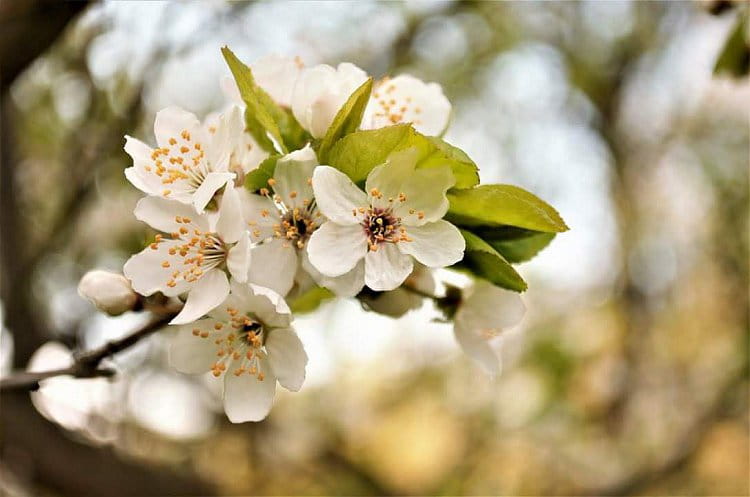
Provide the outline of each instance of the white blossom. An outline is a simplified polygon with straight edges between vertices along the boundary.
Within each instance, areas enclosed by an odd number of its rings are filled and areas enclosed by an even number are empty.
[[[454,317],[454,332],[456,339],[466,354],[480,365],[485,372],[493,376],[500,372],[500,362],[498,356],[489,343],[492,339],[496,337],[505,329],[517,325],[523,318],[525,311],[525,307],[520,297],[517,293],[502,289],[484,280],[476,280],[474,284],[464,291],[463,299],[458,308]]]
[[[231,293],[224,303],[210,312],[205,318],[179,328],[170,346],[169,356],[171,365],[182,372],[196,374],[211,371],[216,378],[223,376],[224,388],[224,405],[227,415],[232,422],[259,421],[266,417],[272,406],[277,382],[290,391],[298,391],[304,383],[306,366],[308,359],[301,342],[291,327],[291,313],[285,301],[276,293],[268,289],[254,285],[241,285],[233,282]]]
[[[303,272],[307,272],[317,284],[327,287],[341,296],[353,296],[359,289],[352,277],[329,278],[319,273],[308,261],[306,245],[312,234],[325,220],[317,207],[311,184],[313,171],[318,164],[315,152],[308,146],[283,157],[276,163],[274,176],[268,183],[273,192],[266,188],[262,189],[259,194],[242,193],[243,214],[254,243],[252,250],[253,264],[250,269],[248,281],[274,290],[285,296],[296,282],[303,280]]]
[[[351,63],[342,63],[336,68],[324,64],[303,69],[296,81],[292,95],[291,105],[292,111],[299,124],[315,138],[322,138],[328,129],[336,115],[354,91],[366,81],[368,76],[363,70]]]
[[[295,84],[304,66],[300,57],[291,57],[274,54],[270,54],[261,58],[250,66],[255,83],[267,93],[279,106],[291,108],[292,97]],[[221,88],[231,101],[239,105],[244,105],[238,88],[234,79],[230,75],[221,80]]]
[[[257,168],[269,155],[256,141],[251,133],[247,132],[243,113],[240,107],[232,105],[224,114],[216,113],[209,114],[205,120],[205,126],[210,134],[215,134],[220,127],[222,115],[225,120],[225,124],[228,128],[230,153],[228,167],[228,171],[235,174],[235,184],[240,185],[244,180],[245,174]]]
[[[359,283],[377,291],[392,290],[401,284],[413,270],[413,259],[429,267],[445,267],[461,260],[465,246],[464,239],[456,227],[442,219],[448,208],[446,192],[455,182],[451,170],[446,166],[416,169],[416,149],[409,149],[391,155],[387,163],[372,169],[366,181],[366,193],[360,190],[346,175],[331,167],[321,166],[315,169],[312,182],[318,207],[328,219],[312,236],[308,244],[308,255],[313,266],[325,275],[334,277],[353,272]]]
[[[228,170],[231,148],[231,135],[227,115],[222,115],[214,133],[210,133],[193,114],[175,107],[169,107],[158,112],[155,119],[154,128],[158,148],[153,148],[134,138],[126,136],[125,150],[133,160],[133,166],[125,170],[126,177],[133,185],[147,194],[171,199],[194,206],[198,212],[202,213],[217,191],[234,179],[235,174]]]
[[[158,197],[146,197],[140,200],[135,209],[135,217],[167,235],[157,234],[154,242],[141,252],[131,257],[122,270],[137,292],[147,296],[159,291],[168,296],[175,296],[188,292],[184,308],[170,323],[179,324],[193,321],[224,301],[229,291],[229,283],[223,267],[227,268],[232,277],[239,282],[246,282],[250,261],[250,245],[249,234],[244,228],[237,191],[228,184],[221,200],[219,212],[199,214],[192,206]]]
[[[419,79],[410,75],[404,74],[391,79],[385,78],[379,81],[375,86],[371,97],[363,117],[362,129],[375,129],[400,123],[411,123],[416,130],[426,135],[437,136],[445,132],[448,125],[451,113],[451,104],[445,96],[440,85],[436,83],[425,83]]]
[[[122,275],[102,270],[94,270],[86,273],[81,279],[78,286],[79,295],[93,303],[99,310],[113,316],[116,316],[133,309],[138,301],[138,297],[131,286],[130,282]]]

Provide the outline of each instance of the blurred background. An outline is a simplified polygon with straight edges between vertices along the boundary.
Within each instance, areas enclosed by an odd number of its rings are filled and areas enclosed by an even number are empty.
[[[375,76],[405,72],[442,84],[455,109],[447,140],[466,151],[480,166],[482,181],[520,184],[557,207],[571,228],[538,257],[518,268],[531,287],[524,297],[528,310],[522,325],[502,336],[503,375],[490,380],[461,354],[449,325],[431,322],[437,314],[430,304],[397,320],[364,312],[356,301],[334,302],[296,320],[310,359],[307,382],[299,394],[279,393],[272,413],[264,423],[231,425],[222,412],[217,382],[179,374],[167,366],[164,336],[154,335],[111,361],[120,374],[113,380],[53,379],[33,394],[3,393],[0,406],[0,495],[377,495],[400,494],[485,495],[748,495],[748,171],[750,86],[747,79],[712,71],[743,7],[727,2],[299,2],[197,3],[143,2],[53,3],[31,1],[0,4],[2,72],[2,174],[0,178],[0,268],[2,276],[2,373],[31,366],[48,370],[68,361],[69,352],[91,348],[138,328],[143,316],[104,317],[75,293],[79,277],[90,268],[116,269],[146,242],[146,228],[131,215],[140,193],[125,181],[124,134],[152,141],[153,114],[167,105],[179,105],[202,116],[226,104],[218,83],[228,73],[218,49],[226,43],[247,63],[269,53],[298,55],[308,64],[353,61]]]

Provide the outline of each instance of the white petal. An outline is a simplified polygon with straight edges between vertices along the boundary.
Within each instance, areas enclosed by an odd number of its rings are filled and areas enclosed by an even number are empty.
[[[166,199],[159,197],[144,197],[138,202],[134,211],[135,217],[141,221],[145,222],[153,228],[166,233],[178,232],[185,224],[177,222],[177,218],[182,219],[187,217],[190,221],[190,225],[195,227],[202,231],[207,231],[209,228],[209,223],[206,217],[198,214],[192,206],[173,200]]]
[[[240,284],[233,280],[230,286],[231,292],[225,303],[227,308],[232,307],[243,312],[247,311],[257,316],[264,325],[273,328],[285,328],[290,325],[292,318],[290,309],[283,298],[272,290],[252,284]],[[223,312],[220,307],[218,313],[212,312],[212,316],[219,316]]]
[[[270,54],[256,61],[251,67],[256,83],[267,92],[276,103],[285,107],[290,107],[295,83],[303,67],[301,61],[297,58],[282,56],[274,54]]]
[[[343,173],[329,166],[319,166],[314,170],[312,182],[317,204],[321,212],[329,219],[339,224],[355,225],[360,223],[359,215],[355,215],[356,210],[361,207],[369,207],[367,196]]]
[[[313,191],[310,182],[315,168],[318,164],[317,158],[312,148],[308,144],[305,148],[293,152],[279,159],[276,165],[274,175],[275,184],[274,190],[281,198],[285,205],[292,207],[304,207],[313,200]]]
[[[180,268],[179,263],[175,257],[169,254],[169,249],[180,246],[184,242],[177,240],[165,240],[157,245],[156,251],[148,247],[141,252],[130,257],[123,267],[123,273],[130,281],[134,290],[141,295],[148,296],[160,291],[169,296],[176,296],[188,290],[193,285],[182,279],[176,280],[176,285],[172,287],[167,286],[167,282],[173,279],[171,275],[176,268]],[[163,261],[169,261],[172,267],[166,268],[162,266]]]
[[[467,291],[468,296],[459,308],[455,317],[455,321],[464,325],[468,329],[476,329],[478,334],[482,330],[491,330],[496,334],[503,329],[517,325],[522,320],[525,313],[525,306],[521,298],[517,293],[500,288],[484,280],[476,280],[473,286]]]
[[[214,326],[218,321],[211,319],[203,319],[193,323],[177,327],[177,331],[171,338],[169,346],[169,364],[180,372],[191,374],[200,374],[209,371],[217,358],[217,347],[214,342],[215,337],[205,338],[193,334],[194,329],[214,333]]]
[[[446,214],[450,204],[445,193],[456,183],[450,167],[442,166],[418,169],[401,185],[401,191],[405,196],[405,202],[394,202],[394,213],[401,218],[403,223],[407,225],[420,225],[440,219]],[[424,187],[429,184],[429,188]]]
[[[273,236],[274,234],[274,225],[279,225],[281,221],[278,211],[271,200],[263,196],[250,193],[243,189],[239,188],[235,190],[239,196],[243,219],[247,228],[251,234],[251,239],[255,242],[259,242]]]
[[[411,257],[401,253],[394,243],[380,243],[376,251],[369,251],[365,257],[365,282],[367,286],[373,290],[380,291],[392,290],[400,285],[409,275],[413,268],[413,263]]]
[[[361,225],[341,225],[328,221],[313,233],[307,245],[308,256],[313,266],[326,276],[339,276],[348,272],[354,268],[357,263],[367,252],[367,240]]]
[[[399,123],[412,123],[415,129],[421,133],[433,136],[441,135],[448,126],[451,110],[451,104],[445,96],[440,85],[433,83],[427,84],[415,77],[408,75],[400,75],[394,78],[382,81],[374,89],[363,120],[363,129],[375,129]]]
[[[239,196],[237,191],[231,183],[228,183],[222,196],[216,228],[216,231],[225,243],[235,243],[239,238],[245,229],[245,225]]]
[[[220,87],[226,98],[232,102],[237,105],[244,105],[239,89],[233,77],[229,75],[226,75],[221,78],[220,83]]]
[[[307,252],[303,251],[300,253],[302,260],[302,265],[308,275],[309,274],[317,285],[324,287],[332,291],[339,297],[347,298],[356,296],[362,289],[364,285],[364,259],[360,260],[352,270],[340,276],[334,277],[325,276],[316,269],[310,262]]]
[[[164,188],[160,178],[154,173],[154,162],[151,158],[153,149],[141,141],[127,135],[124,149],[130,156],[133,160],[133,167],[125,168],[125,176],[134,186],[145,193],[152,195],[160,195]]]
[[[403,191],[403,185],[414,173],[417,157],[417,150],[414,146],[407,149],[393,153],[388,157],[388,161],[383,165],[375,167],[369,174],[366,181],[366,191],[369,197],[370,203],[374,206],[382,208],[390,207],[399,203],[398,197]],[[378,193],[377,197],[372,194],[375,189]]]
[[[236,133],[237,129],[235,127],[241,120],[241,110],[236,106],[231,106],[228,110],[219,116],[213,133],[205,133],[207,128],[203,127],[205,137],[207,135],[208,145],[205,151],[206,158],[210,166],[210,171],[215,172],[226,172],[228,169],[229,161],[235,141]]]
[[[253,247],[251,251],[252,257],[248,279],[249,282],[272,289],[281,295],[286,295],[292,287],[297,266],[297,258],[296,249],[290,245],[283,247],[284,241],[280,239],[273,239],[270,241]]]
[[[249,233],[243,231],[236,245],[229,250],[226,261],[227,267],[233,279],[241,283],[247,282],[249,269],[251,264],[251,245]]]
[[[272,373],[269,363],[266,358],[260,358],[260,370],[264,373],[265,377],[263,381],[258,380],[256,376],[245,374],[237,376],[231,373],[225,374],[224,391],[224,409],[230,421],[236,423],[251,421],[260,421],[268,415],[273,404],[276,384],[276,380]]]
[[[234,180],[235,174],[228,172],[209,172],[206,176],[201,184],[193,195],[193,204],[196,210],[202,214],[206,206],[211,200],[219,189],[228,183]]]
[[[160,110],[156,115],[154,125],[154,131],[159,147],[168,148],[171,146],[169,140],[173,138],[177,140],[181,140],[182,131],[187,131],[190,135],[192,143],[201,143],[205,146],[204,134],[200,122],[195,115],[174,106]]]
[[[265,344],[271,366],[278,381],[282,386],[291,391],[299,391],[305,379],[305,370],[308,359],[302,344],[296,333],[290,329],[274,329],[269,334]]]
[[[224,272],[218,269],[212,269],[204,274],[194,285],[188,295],[187,300],[181,312],[174,318],[170,322],[170,324],[183,324],[192,322],[203,316],[223,302],[229,293],[229,284],[226,276]]]
[[[434,268],[450,266],[463,258],[465,246],[465,241],[459,230],[449,222],[443,220],[439,220],[422,226],[411,226],[407,228],[407,235],[411,241],[397,243],[398,247],[402,253],[411,255],[424,265]]]
[[[459,344],[467,355],[472,359],[488,374],[494,376],[500,373],[500,362],[498,356],[487,341],[473,332],[472,330],[467,329],[456,322],[454,328],[454,334]]]

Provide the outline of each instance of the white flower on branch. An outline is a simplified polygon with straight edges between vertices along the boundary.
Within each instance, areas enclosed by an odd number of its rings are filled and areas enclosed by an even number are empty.
[[[498,356],[489,343],[494,338],[500,335],[504,329],[517,325],[523,318],[525,311],[525,307],[520,297],[517,293],[502,289],[484,280],[476,280],[474,284],[464,291],[464,295],[454,317],[454,332],[456,339],[466,354],[480,366],[487,374],[496,375],[500,372],[500,362]]]
[[[79,295],[93,303],[99,310],[113,316],[119,315],[134,308],[138,301],[138,297],[131,286],[130,282],[122,275],[102,270],[93,270],[86,273],[81,279],[78,286]]]
[[[391,290],[399,286],[413,270],[413,259],[429,267],[436,268],[451,265],[462,259],[465,246],[464,239],[456,227],[442,219],[448,208],[446,192],[455,182],[449,167],[436,167],[416,169],[416,150],[409,149],[391,155],[387,163],[372,169],[366,181],[366,193],[360,190],[346,175],[331,167],[321,166],[315,169],[312,182],[318,206],[328,220],[312,236],[308,244],[308,255],[313,266],[327,276],[339,276],[352,272],[359,283],[377,291]]]
[[[287,108],[291,108],[294,87],[304,65],[299,57],[291,57],[274,54],[270,54],[261,58],[250,66],[256,84],[260,87],[279,105]],[[235,81],[230,75],[221,80],[222,89],[228,98],[239,105],[244,105],[238,88]]]
[[[231,294],[224,303],[210,312],[206,318],[180,327],[171,343],[169,355],[171,365],[181,372],[195,374],[211,371],[215,377],[224,377],[224,405],[227,415],[232,422],[259,421],[266,417],[272,406],[277,382],[290,391],[298,391],[304,383],[306,366],[308,359],[301,342],[290,326],[292,317],[285,301],[276,293],[268,289],[254,285],[240,285],[233,282]]]
[[[223,302],[229,292],[229,284],[225,270],[238,282],[246,282],[250,261],[250,245],[249,234],[244,228],[237,191],[228,184],[222,196],[219,213],[198,214],[192,206],[158,197],[146,197],[140,200],[135,209],[135,217],[167,235],[157,234],[153,243],[127,261],[123,269],[124,273],[138,293],[147,296],[159,291],[168,296],[175,296],[188,292],[184,308],[170,323],[181,324],[193,321]]]
[[[244,218],[247,223],[254,246],[252,250],[253,264],[250,269],[248,281],[272,289],[282,295],[286,295],[296,280],[301,280],[300,270],[307,272],[315,282],[332,290],[341,296],[353,296],[359,290],[349,277],[329,278],[319,273],[308,261],[306,245],[312,234],[325,220],[317,207],[311,184],[313,171],[319,164],[313,149],[309,146],[280,158],[276,164],[273,178],[268,182],[273,191],[263,188],[259,195],[246,193],[241,196]]]
[[[315,138],[322,138],[330,126],[338,112],[354,91],[366,81],[368,76],[363,70],[351,63],[342,63],[336,68],[323,64],[303,69],[296,82],[293,91],[291,105],[292,111],[299,124]]]
[[[126,136],[125,150],[133,160],[133,166],[125,170],[126,177],[133,185],[147,194],[172,199],[184,203],[193,205],[198,212],[202,213],[217,191],[234,179],[235,174],[228,170],[231,152],[232,137],[228,120],[231,114],[221,116],[213,134],[192,114],[176,107],[169,107],[158,112],[155,119],[154,130],[158,147],[154,149],[134,138]]]
[[[436,83],[426,83],[415,77],[404,74],[391,79],[385,78],[379,81],[374,88],[363,118],[362,129],[375,129],[402,123],[411,123],[416,130],[426,135],[436,136],[444,133],[448,125],[451,113],[451,104],[445,96],[440,85]]]
[[[228,127],[230,152],[228,170],[236,175],[235,184],[241,184],[245,174],[255,169],[268,157],[269,153],[258,144],[250,133],[246,131],[243,114],[239,106],[232,106],[223,114],[213,113],[206,116],[205,127],[210,134],[215,134],[223,124]]]

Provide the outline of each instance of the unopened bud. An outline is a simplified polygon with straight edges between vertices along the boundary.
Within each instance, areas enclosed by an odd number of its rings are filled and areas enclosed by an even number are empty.
[[[86,273],[81,279],[78,286],[78,294],[93,303],[98,309],[112,316],[118,315],[135,308],[139,298],[132,288],[130,283],[123,275],[101,270],[94,270]]]

